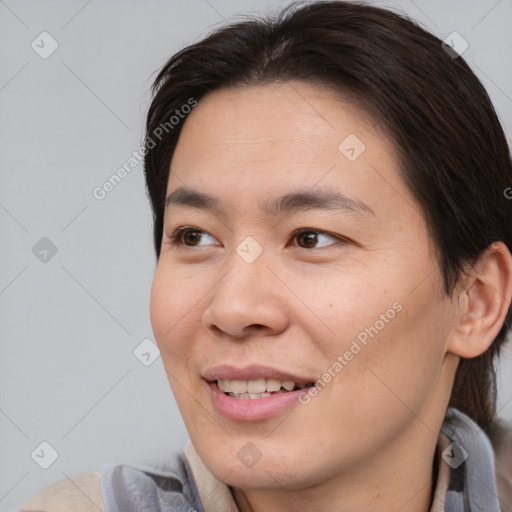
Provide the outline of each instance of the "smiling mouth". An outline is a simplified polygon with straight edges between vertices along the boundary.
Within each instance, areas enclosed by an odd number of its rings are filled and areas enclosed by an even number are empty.
[[[273,395],[287,393],[302,390],[306,388],[313,387],[315,384],[311,382],[304,384],[298,384],[291,381],[282,381],[275,379],[260,379],[248,381],[220,379],[214,381],[215,385],[227,396],[239,399],[259,399],[268,397]]]

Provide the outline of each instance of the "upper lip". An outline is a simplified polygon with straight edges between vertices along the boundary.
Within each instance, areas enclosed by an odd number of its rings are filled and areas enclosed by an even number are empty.
[[[297,384],[306,384],[311,382],[315,382],[316,379],[294,375],[286,371],[281,370],[272,367],[259,365],[252,365],[241,368],[225,364],[209,368],[203,373],[203,378],[210,382],[223,379],[228,380],[240,380],[247,381],[261,379],[275,379],[283,381],[291,381]]]

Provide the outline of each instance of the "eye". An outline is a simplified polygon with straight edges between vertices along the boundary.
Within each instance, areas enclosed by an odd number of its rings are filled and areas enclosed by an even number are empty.
[[[333,243],[325,243],[318,245],[319,241],[329,239],[340,242],[346,242],[347,240],[341,237],[329,234],[323,231],[310,228],[297,231],[292,235],[292,239],[297,239],[299,248],[310,249],[322,248],[326,246],[333,245]],[[208,245],[208,243],[203,244],[199,243],[206,237],[214,241],[216,240],[205,231],[196,228],[188,227],[179,227],[169,237],[169,243],[176,246],[183,245],[187,247],[194,247],[204,245]]]
[[[193,247],[200,245],[198,242],[202,240],[204,235],[213,240],[215,239],[209,235],[204,231],[194,228],[186,227],[182,227],[175,230],[170,237],[169,236],[171,245],[183,245]]]
[[[320,230],[314,229],[302,229],[302,230],[295,232],[292,238],[296,238],[298,241],[302,241],[305,247],[299,243],[299,247],[304,248],[310,249],[319,248],[330,245],[334,245],[329,243],[318,246],[314,244],[318,244],[319,238],[329,239],[337,241],[346,241],[342,238],[334,235],[331,235]]]

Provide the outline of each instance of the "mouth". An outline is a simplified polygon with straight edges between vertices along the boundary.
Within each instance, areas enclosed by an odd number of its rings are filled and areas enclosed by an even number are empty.
[[[278,394],[285,394],[290,392],[297,391],[314,386],[314,382],[298,383],[288,380],[282,380],[270,378],[269,379],[241,380],[219,379],[212,382],[223,393],[231,398],[251,400],[266,398]]]
[[[212,405],[218,414],[232,421],[240,422],[255,421],[263,421],[284,414],[287,410],[300,404],[302,395],[309,392],[309,387],[316,387],[312,374],[308,376],[290,373],[289,371],[275,367],[254,364],[249,366],[239,367],[227,364],[206,369],[202,376],[209,390],[209,396]]]
[[[264,421],[282,414],[291,407],[295,407],[301,403],[301,396],[308,392],[308,387],[314,387],[313,383],[298,384],[291,381],[282,381],[271,379],[252,381],[228,380],[220,379],[205,383],[210,391],[209,395],[213,406],[218,413],[231,421],[240,422],[251,422]],[[267,388],[267,380],[271,380],[270,384]],[[264,391],[260,390],[265,386]],[[258,388],[254,382],[258,383]]]

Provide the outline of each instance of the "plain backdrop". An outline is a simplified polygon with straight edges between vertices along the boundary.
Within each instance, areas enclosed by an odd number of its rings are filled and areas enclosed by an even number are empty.
[[[147,364],[154,356],[135,357],[155,346],[149,318],[149,296],[155,261],[152,245],[151,216],[140,165],[134,168],[102,201],[92,194],[140,148],[153,73],[174,53],[239,13],[257,13],[280,8],[289,2],[273,0],[102,1],[96,0],[0,0],[0,219],[2,231],[0,289],[1,332],[0,365],[0,512],[12,510],[33,494],[57,480],[182,448],[188,439],[159,357]],[[488,90],[508,134],[512,134],[512,0],[402,1],[373,2],[404,11],[442,39],[456,30],[470,45],[463,55]],[[509,348],[500,369],[500,416],[512,419],[512,368]]]

